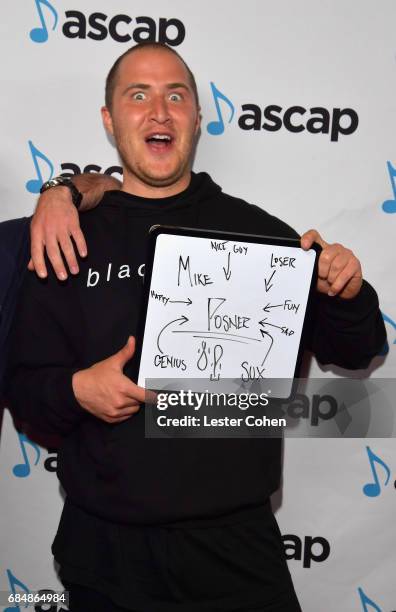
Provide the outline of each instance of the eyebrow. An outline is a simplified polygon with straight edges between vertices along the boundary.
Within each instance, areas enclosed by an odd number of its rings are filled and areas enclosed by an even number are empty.
[[[148,84],[144,83],[131,83],[123,90],[123,95],[127,93],[129,90],[134,89],[148,90],[152,87]],[[166,85],[167,90],[179,89],[181,88],[186,90],[190,92],[192,90],[185,83],[179,82],[173,82],[175,83],[170,83]]]
[[[186,91],[190,91],[190,88],[184,83],[178,82],[174,82],[176,83],[171,83],[167,85],[167,88],[170,89],[175,89],[182,88],[188,90]]]

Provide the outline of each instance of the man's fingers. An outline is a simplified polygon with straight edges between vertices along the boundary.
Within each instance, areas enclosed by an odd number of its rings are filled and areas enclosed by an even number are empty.
[[[63,235],[59,240],[59,244],[65,258],[70,271],[72,274],[76,274],[79,272],[79,268],[74,249],[72,241],[69,235]]]
[[[59,246],[57,240],[53,237],[51,237],[46,244],[46,248],[48,257],[57,276],[59,280],[64,280],[67,278],[67,274],[60,252]]]
[[[147,404],[156,406],[158,401],[158,393],[149,389],[145,389],[145,396],[144,403]]]
[[[47,277],[47,272],[44,255],[45,250],[57,276],[61,280],[67,279],[67,272],[61,254],[62,250],[66,261],[71,273],[76,274],[79,272],[79,268],[72,240],[67,233],[59,237],[59,245],[56,235],[52,235],[46,243],[39,235],[35,235],[33,231],[32,233],[31,259],[27,267],[32,271],[36,270],[37,274],[42,278]],[[86,252],[86,247],[84,238],[80,230],[80,249]]]
[[[87,246],[82,232],[80,228],[78,211],[71,201],[69,190],[63,185],[42,194],[39,198],[34,216],[31,223],[32,263],[28,269],[35,269],[39,276],[46,277],[47,273],[44,257],[45,250],[59,280],[67,279],[67,271],[63,260],[60,255],[59,246],[63,254],[67,266],[73,274],[78,273],[78,262],[76,258],[77,251],[81,257],[85,257],[87,253]]]
[[[88,252],[86,241],[83,233],[82,232],[80,227],[76,228],[71,231],[71,235],[77,247],[78,252],[81,257],[86,257]]]
[[[47,271],[44,258],[44,244],[41,238],[32,231],[31,238],[31,259],[33,267],[39,277],[43,278],[47,277]]]
[[[140,408],[140,403],[136,402],[130,402],[130,403],[122,408],[119,408],[115,410],[111,416],[111,418],[122,418],[126,416],[129,416],[138,412]]]
[[[342,294],[345,287],[349,284],[350,286],[350,291],[351,295],[345,297],[352,297],[357,294],[360,289],[362,282],[362,273],[359,260],[355,257],[352,257],[343,269],[337,276],[329,287],[328,295],[332,296]]]
[[[331,263],[327,276],[327,280],[330,285],[334,282],[339,275],[349,263],[352,256],[352,252],[346,249],[343,249],[336,254]]]
[[[128,383],[131,383],[126,386],[124,391],[126,396],[132,400],[134,400],[140,403],[146,403],[146,397],[150,397],[150,393],[144,388],[137,385],[128,379]]]
[[[318,269],[318,282],[317,287],[318,291],[325,293],[331,297],[337,295],[345,299],[350,299],[356,295],[360,290],[362,282],[362,273],[360,263],[352,251],[344,247],[340,244],[336,244],[328,245],[324,248],[319,258]]]
[[[316,230],[312,229],[304,233],[301,237],[301,246],[304,250],[308,250],[317,239],[319,236],[320,238],[319,234]]]
[[[111,414],[104,416],[104,420],[109,423],[118,423],[126,420],[138,412],[140,408],[140,404],[131,404],[123,408],[118,409]]]
[[[133,336],[129,336],[126,344],[114,355],[109,359],[113,359],[121,369],[122,369],[129,360],[133,357],[135,350],[135,339]]]
[[[127,415],[129,416],[119,417],[120,418],[115,417],[111,419],[108,419],[107,422],[111,424],[115,424],[120,423],[129,419],[134,415],[132,414]]]
[[[314,242],[317,242],[323,249],[328,245],[322,238],[318,231],[314,229],[310,229],[302,235],[300,240],[301,246],[304,250],[308,250]]]
[[[327,280],[332,265],[337,256],[341,254],[343,249],[341,245],[337,244],[333,244],[328,246],[321,252],[318,263],[318,275],[320,279]]]

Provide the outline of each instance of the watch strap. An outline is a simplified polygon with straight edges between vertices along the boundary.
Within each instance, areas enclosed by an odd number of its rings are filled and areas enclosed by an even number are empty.
[[[73,203],[78,210],[82,200],[82,194],[77,188],[69,177],[59,176],[50,179],[42,184],[40,191],[40,195],[49,189],[60,186],[65,186],[70,190]]]

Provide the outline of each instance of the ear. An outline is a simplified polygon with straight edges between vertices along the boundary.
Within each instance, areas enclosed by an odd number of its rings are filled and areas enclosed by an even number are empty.
[[[195,135],[197,135],[200,129],[202,116],[201,113],[201,107],[199,106],[197,110],[197,115],[195,129]]]
[[[108,132],[113,136],[114,136],[113,125],[111,114],[109,110],[106,106],[101,107],[101,112],[103,124],[107,132]]]

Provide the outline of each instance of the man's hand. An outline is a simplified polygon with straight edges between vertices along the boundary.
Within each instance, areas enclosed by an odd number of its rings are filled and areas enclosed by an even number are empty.
[[[98,418],[110,423],[118,423],[124,421],[139,410],[139,404],[145,401],[146,390],[138,386],[122,373],[126,363],[133,357],[135,349],[135,341],[134,337],[129,337],[127,343],[120,351],[108,358],[95,364],[89,368],[75,373],[72,379],[72,384],[75,397],[82,407]]]
[[[329,244],[325,242],[317,231],[312,229],[303,234],[301,238],[301,245],[304,250],[308,250],[312,246],[313,242],[317,242],[323,249],[320,255],[318,265],[318,277],[317,290],[330,296],[337,295],[345,299],[350,299],[356,296],[359,292],[362,285],[362,272],[360,262],[353,253],[352,251],[337,243],[333,244]]]
[[[47,276],[44,254],[45,250],[57,276],[61,280],[66,280],[67,272],[61,255],[62,251],[71,274],[78,274],[79,268],[75,252],[75,246],[81,257],[85,257],[87,253],[87,246],[80,225],[78,211],[72,202],[70,190],[62,185],[48,190],[40,196],[31,224],[31,259],[28,265],[29,270],[34,271],[43,279]],[[105,191],[120,189],[121,183],[113,177],[108,175],[95,173],[87,173],[71,177],[73,182],[83,196],[79,212],[94,208],[101,200]]]
[[[72,202],[70,190],[66,187],[60,186],[44,192],[40,197],[30,226],[31,240],[31,258],[28,265],[29,270],[34,271],[42,278],[48,276],[44,258],[45,249],[57,276],[61,280],[67,279],[67,274],[61,254],[61,249],[71,273],[78,274],[79,268],[74,250],[73,239],[81,257],[85,257],[87,253],[86,243],[80,227],[78,211]]]

